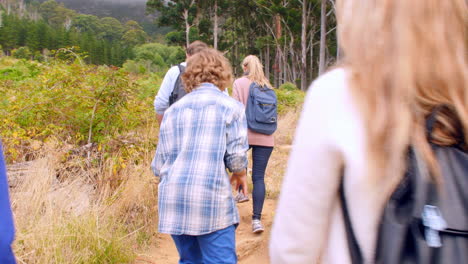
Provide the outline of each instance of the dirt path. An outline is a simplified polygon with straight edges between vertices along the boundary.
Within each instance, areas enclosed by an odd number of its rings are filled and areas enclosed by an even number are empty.
[[[239,260],[239,264],[268,264],[268,240],[272,224],[272,222],[276,205],[276,200],[269,199],[265,201],[263,212],[262,221],[266,229],[266,231],[262,234],[258,235],[251,233],[252,200],[246,203],[238,204],[241,222],[236,232],[236,244]],[[152,248],[148,253],[142,254],[137,258],[136,264],[176,264],[178,261],[178,254],[174,244],[170,236],[161,234],[158,238],[156,243],[156,247]]]

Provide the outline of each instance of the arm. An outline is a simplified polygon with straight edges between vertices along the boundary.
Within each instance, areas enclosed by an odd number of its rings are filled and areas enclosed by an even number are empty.
[[[157,96],[155,97],[154,104],[155,111],[156,111],[159,124],[161,124],[162,118],[164,113],[169,106],[169,98],[172,92],[179,73],[178,67],[174,66],[169,69],[164,78],[159,89]]]
[[[294,142],[282,188],[271,237],[270,244],[270,255],[272,264],[318,263],[323,252],[331,217],[332,208],[336,200],[340,177],[341,155],[331,139],[330,117],[329,113],[333,113],[333,105],[327,93],[327,87],[317,87],[313,86],[307,96],[296,133]]]
[[[240,92],[239,89],[241,88],[239,88],[237,80],[235,82],[234,80],[233,87],[233,92],[232,90],[233,94],[232,97],[238,101],[242,103],[240,96]]]
[[[10,203],[8,191],[8,186],[6,173],[6,169],[3,156],[3,150],[0,142],[0,263],[11,264],[15,263],[15,260],[11,246],[14,239],[14,227],[13,220]]]
[[[245,114],[243,110],[239,108],[233,120],[228,124],[227,131],[227,144],[226,151],[224,159],[226,167],[233,173],[244,173],[247,168],[247,155],[246,153],[248,149],[247,130],[247,124]]]
[[[160,177],[161,171],[162,168],[165,163],[167,158],[168,148],[167,142],[168,138],[167,135],[171,133],[170,131],[168,132],[167,130],[169,126],[167,126],[165,120],[165,123],[161,123],[158,143],[155,155],[152,161],[151,166],[153,173],[156,177]],[[171,138],[170,136],[169,139]]]

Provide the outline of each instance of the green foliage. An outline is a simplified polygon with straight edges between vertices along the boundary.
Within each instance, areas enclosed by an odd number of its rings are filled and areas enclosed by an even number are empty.
[[[6,150],[9,160],[15,160],[22,157],[22,146],[32,140],[45,141],[51,137],[73,144],[87,144],[88,138],[95,143],[102,143],[112,139],[114,135],[128,131],[140,125],[143,121],[142,117],[152,115],[151,103],[155,93],[155,86],[161,78],[154,76],[150,83],[140,84],[125,72],[106,66],[89,66],[78,63],[66,64],[56,61],[46,64],[42,64],[21,60],[16,60],[6,57],[0,59],[0,115],[2,119],[0,126],[0,135],[8,146]]]
[[[35,8],[32,3],[29,7],[34,14],[39,13],[43,19],[38,19],[31,15],[20,15],[14,12],[0,12],[1,19],[0,34],[0,44],[7,55],[11,55],[12,51],[21,47],[27,47],[31,53],[30,58],[43,61],[48,60],[43,52],[45,49],[53,51],[68,47],[78,47],[89,56],[83,57],[87,63],[112,65],[121,66],[127,59],[131,59],[133,47],[143,44],[148,41],[148,36],[136,21],[129,21],[124,25],[117,19],[110,17],[99,18],[95,16],[79,14],[52,0],[47,0]],[[20,58],[26,58],[21,54]]]
[[[169,46],[157,43],[150,43],[138,46],[134,49],[135,60],[138,65],[138,69],[141,65],[146,69],[145,72],[147,71],[152,72],[163,71],[172,65],[177,64],[185,60],[185,54],[182,48],[174,46]],[[130,62],[126,66],[126,68],[131,68],[135,69],[136,65],[134,63],[136,62]]]
[[[40,72],[40,68],[39,64],[29,62],[22,60],[12,64],[10,63],[0,63],[0,81],[2,80],[7,81],[5,80],[14,81],[21,81],[27,79],[36,77]],[[9,59],[4,58],[0,60],[0,61],[4,62]],[[3,89],[0,87],[0,96],[2,93]],[[4,99],[1,96],[0,99]]]
[[[278,113],[281,114],[285,113],[288,109],[295,108],[299,107],[303,103],[305,95],[305,93],[301,91],[296,88],[295,90],[289,90],[283,89],[279,88],[281,89],[275,89],[277,95],[278,105]]]
[[[66,7],[62,4],[58,4],[55,0],[48,0],[40,5],[39,10],[40,13],[44,19],[44,20],[48,22],[49,24],[58,26],[62,25],[69,19],[70,19],[76,15],[76,12],[70,9],[64,8]]]
[[[151,61],[139,61],[137,62],[133,60],[127,60],[124,64],[122,68],[126,71],[130,73],[137,74],[143,74],[147,73],[148,70],[147,69],[151,67]]]
[[[296,85],[290,82],[287,82],[283,84],[278,88],[281,90],[292,91],[296,91],[298,89]]]
[[[29,48],[27,47],[20,47],[20,48],[13,50],[12,53],[13,57],[20,59],[30,59],[32,56],[32,54]]]

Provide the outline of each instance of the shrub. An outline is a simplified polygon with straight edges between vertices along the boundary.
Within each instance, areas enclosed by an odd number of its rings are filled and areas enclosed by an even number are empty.
[[[278,113],[280,114],[284,114],[288,109],[300,107],[304,101],[305,93],[300,90],[296,89],[294,90],[276,89],[276,91],[278,102]]]
[[[4,140],[9,161],[21,159],[29,140],[45,141],[50,137],[57,138],[67,143],[81,145],[89,142],[98,143],[105,142],[113,138],[116,134],[131,130],[145,121],[145,117],[150,116],[154,112],[151,103],[154,97],[148,89],[152,88],[155,94],[156,82],[159,78],[154,78],[142,89],[135,79],[126,73],[107,66],[82,66],[78,64],[66,64],[55,61],[48,65],[43,65],[28,61],[16,61],[10,66],[4,67],[0,72],[0,115],[3,121],[0,125],[0,135]]]
[[[158,43],[149,43],[134,48],[135,57],[135,62],[140,63],[147,64],[146,70],[153,72],[164,71],[172,65],[179,63],[185,59],[185,54],[182,48],[174,46],[169,46]]]
[[[294,84],[290,82],[287,82],[285,83],[281,85],[280,85],[279,89],[282,90],[290,91],[294,91],[298,90],[297,86]]]
[[[20,59],[24,59],[28,60],[31,59],[32,55],[32,53],[29,49],[28,47],[21,47],[17,49],[14,49],[12,52],[13,57]]]

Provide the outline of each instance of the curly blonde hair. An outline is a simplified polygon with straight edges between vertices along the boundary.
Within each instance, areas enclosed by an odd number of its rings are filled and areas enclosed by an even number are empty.
[[[218,87],[223,92],[232,82],[232,68],[228,60],[218,51],[211,48],[207,48],[189,57],[187,61],[187,67],[185,72],[182,77],[187,93],[191,92],[203,83],[211,83]]]

